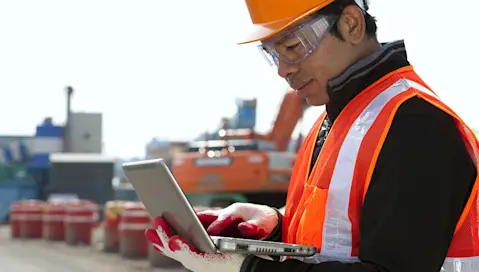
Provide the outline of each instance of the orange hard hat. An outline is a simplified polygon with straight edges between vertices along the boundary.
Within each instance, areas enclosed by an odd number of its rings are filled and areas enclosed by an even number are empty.
[[[335,1],[336,0],[245,0],[252,22],[253,23],[247,37],[237,44],[244,44],[264,40],[287,28],[305,17],[314,13]],[[365,0],[354,0],[363,9],[365,5]]]

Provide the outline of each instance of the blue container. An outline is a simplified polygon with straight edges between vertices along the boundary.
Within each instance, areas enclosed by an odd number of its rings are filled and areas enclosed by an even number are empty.
[[[36,132],[35,136],[38,137],[52,137],[61,138],[63,135],[63,128],[64,127],[50,124],[41,124],[36,127]]]
[[[32,180],[9,180],[0,182],[0,223],[7,223],[9,218],[11,204],[15,202],[15,201],[33,199],[37,199],[38,195],[38,189],[36,183]]]
[[[243,129],[241,128],[248,129],[254,129],[254,128],[256,124],[256,113],[257,103],[256,99],[247,100],[241,99],[237,99],[236,103],[237,105],[237,112],[235,118],[236,128]]]
[[[255,127],[256,123],[256,108],[250,107],[243,107],[238,109],[238,113],[237,126],[239,128],[243,128],[252,129]]]

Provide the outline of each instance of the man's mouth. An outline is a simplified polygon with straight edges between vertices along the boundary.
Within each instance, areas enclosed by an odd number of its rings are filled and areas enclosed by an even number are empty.
[[[311,80],[305,83],[300,84],[302,85],[297,85],[297,87],[292,87],[296,92],[297,95],[302,98],[307,98],[305,97],[309,94],[303,90],[313,81]]]
[[[300,84],[296,85],[296,83],[294,87],[293,85],[292,88],[298,91],[299,91],[303,89],[313,81],[311,80],[310,80],[305,83]]]

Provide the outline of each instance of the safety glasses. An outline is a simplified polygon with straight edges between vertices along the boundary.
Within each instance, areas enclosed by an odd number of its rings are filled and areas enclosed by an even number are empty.
[[[307,57],[318,48],[319,44],[334,24],[336,20],[336,16],[319,16],[308,22],[299,26],[280,36],[269,39],[263,42],[258,48],[267,61],[272,66],[278,66],[280,60],[285,63],[292,65],[299,63]]]

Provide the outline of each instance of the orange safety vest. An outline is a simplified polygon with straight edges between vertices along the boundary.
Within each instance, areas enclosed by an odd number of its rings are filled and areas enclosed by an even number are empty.
[[[283,241],[290,243],[316,246],[319,253],[309,258],[301,258],[306,262],[315,263],[330,260],[349,262],[358,262],[360,217],[362,205],[381,149],[390,128],[394,116],[401,104],[413,97],[420,97],[453,117],[477,168],[477,160],[479,156],[479,143],[472,131],[461,118],[438,98],[413,70],[410,65],[391,72],[364,90],[345,107],[335,121],[309,176],[313,152],[318,134],[326,114],[322,114],[307,136],[299,153],[292,174],[283,222]],[[479,260],[478,199],[478,177],[476,180],[472,192],[457,225],[442,271],[450,272],[455,271],[468,272],[479,271]]]

